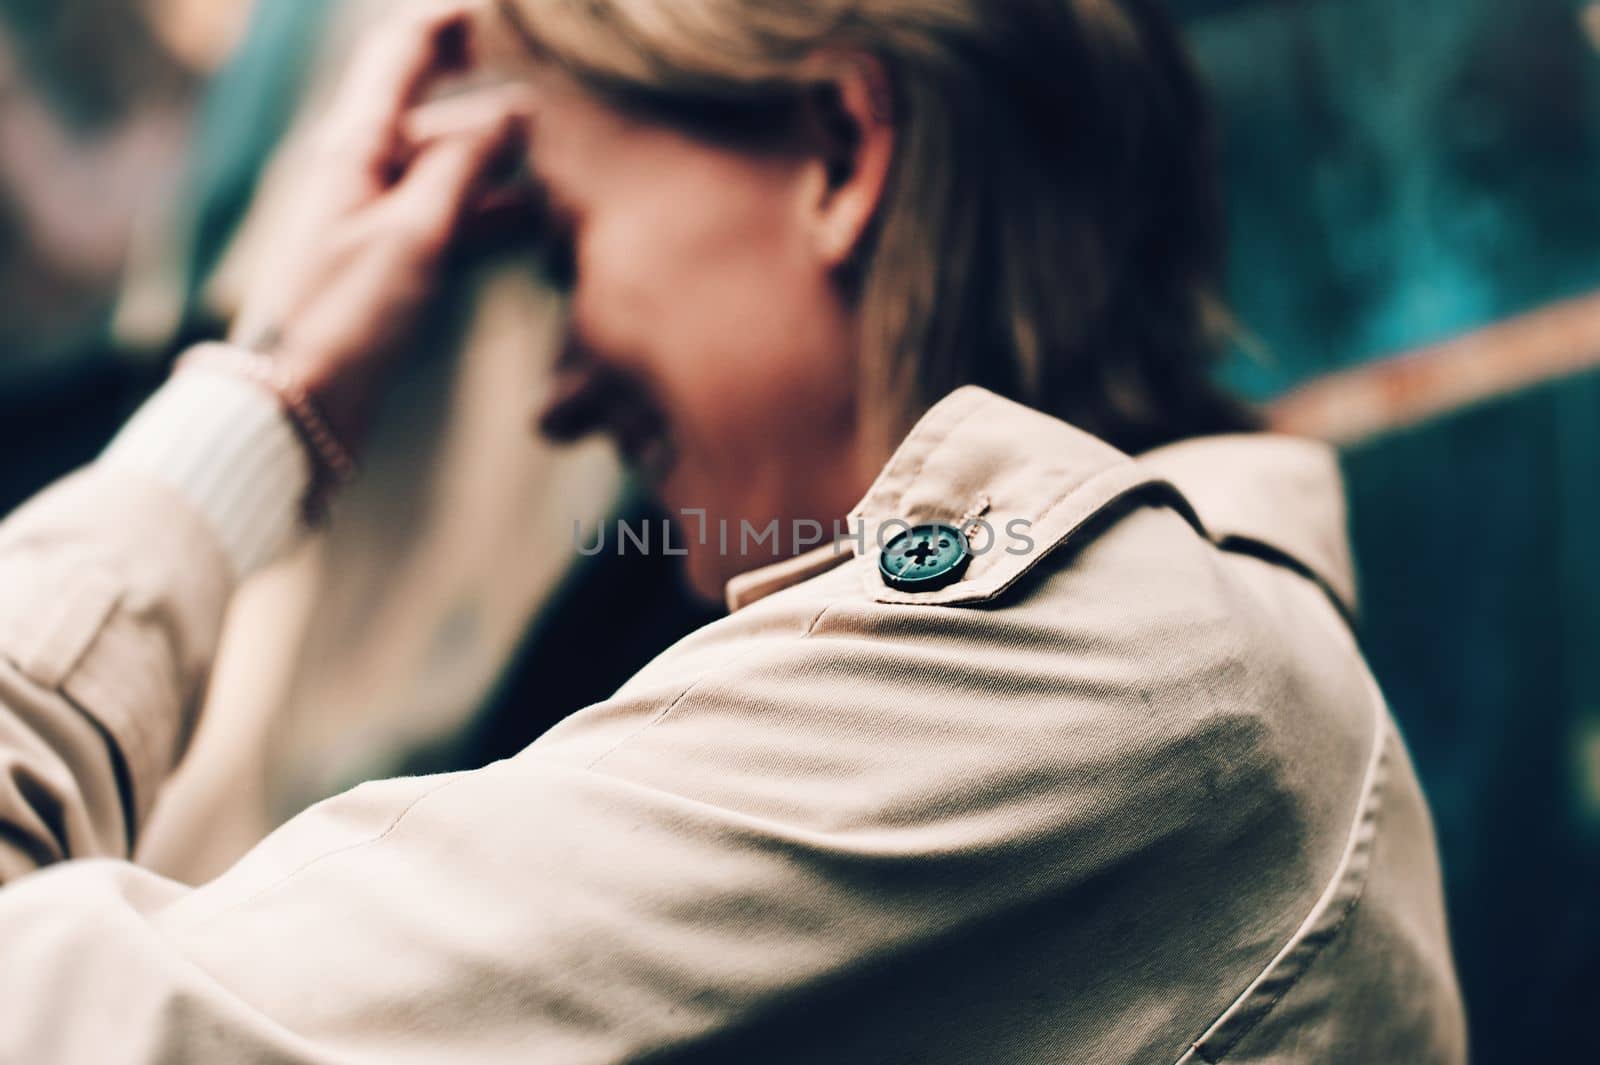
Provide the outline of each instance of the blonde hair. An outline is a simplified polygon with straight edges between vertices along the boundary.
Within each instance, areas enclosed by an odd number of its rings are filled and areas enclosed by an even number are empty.
[[[892,82],[896,142],[894,171],[871,238],[850,278],[863,317],[860,404],[891,443],[931,404],[959,385],[977,383],[1070,421],[1131,452],[1192,435],[1249,428],[1253,418],[1211,381],[1221,307],[1222,226],[1206,107],[1173,26],[1141,0],[503,0],[502,9],[529,46],[617,105],[737,133],[760,129],[763,115],[817,88],[817,56],[842,51],[866,52],[882,62]]]

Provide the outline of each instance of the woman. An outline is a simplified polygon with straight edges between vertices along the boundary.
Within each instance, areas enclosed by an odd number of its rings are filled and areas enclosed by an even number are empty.
[[[250,308],[233,347],[201,349],[93,468],[54,489],[0,527],[0,826],[2,965],[13,996],[0,1025],[0,1059],[24,1061],[1324,1061],[1461,1061],[1463,1036],[1428,817],[1404,752],[1347,627],[1352,597],[1334,462],[1310,444],[1244,434],[1237,410],[1205,382],[1218,242],[1196,92],[1168,29],[1137,2],[881,0],[786,6],[743,0],[526,0],[481,23],[459,6],[408,16],[360,62],[334,115],[284,290]],[[695,586],[734,609],[515,758],[474,773],[369,784],[301,815],[215,882],[188,891],[121,860],[177,754],[231,587],[280,553],[351,467],[349,448],[448,247],[500,200],[493,178],[516,150],[537,177],[545,258],[571,296],[571,342],[541,425],[558,438],[607,430],[680,518],[675,533]],[[480,63],[495,41],[517,40],[527,65],[512,88],[421,103],[439,76]]]

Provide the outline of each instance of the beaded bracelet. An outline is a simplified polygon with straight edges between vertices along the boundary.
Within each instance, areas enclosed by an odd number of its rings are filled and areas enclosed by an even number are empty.
[[[190,369],[213,369],[245,378],[272,393],[282,405],[312,461],[312,478],[302,507],[308,525],[319,525],[326,519],[328,504],[334,491],[352,481],[360,470],[351,452],[341,443],[294,374],[271,356],[230,344],[208,341],[191,348],[177,361],[175,373]]]

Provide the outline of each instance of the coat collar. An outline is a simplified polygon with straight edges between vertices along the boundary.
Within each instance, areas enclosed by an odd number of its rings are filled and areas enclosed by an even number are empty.
[[[1138,461],[1178,487],[1198,516],[1208,536],[1224,548],[1262,551],[1304,571],[1318,581],[1348,616],[1354,618],[1357,608],[1357,587],[1347,528],[1346,499],[1337,453],[1326,444],[1302,438],[1264,433],[1195,438],[1146,453]]]
[[[1205,535],[1224,548],[1263,554],[1315,578],[1348,616],[1355,613],[1355,584],[1345,528],[1344,496],[1336,456],[1329,447],[1309,441],[1267,434],[1198,438],[1153,451],[1135,459],[1064,422],[975,387],[959,389],[930,410],[913,428],[850,519],[858,536],[737,577],[727,585],[728,606],[734,611],[831,568],[854,553],[878,554],[878,531],[894,523],[943,522],[957,524],[979,517],[1001,536],[1013,521],[1025,521],[1036,549],[1023,555],[993,548],[975,559],[960,582],[932,593],[897,593],[883,588],[873,566],[863,574],[870,594],[879,600],[929,605],[983,602],[1001,593],[1054,548],[1083,532],[1094,516],[1124,496],[1149,490],[1161,493]]]

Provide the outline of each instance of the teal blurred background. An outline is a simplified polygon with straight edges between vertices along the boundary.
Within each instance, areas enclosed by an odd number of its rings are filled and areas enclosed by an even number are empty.
[[[1377,362],[1600,287],[1600,7],[1561,0],[1324,0],[1312,3],[1191,3],[1191,39],[1215,93],[1222,122],[1233,237],[1231,303],[1260,346],[1233,359],[1229,377],[1256,398],[1271,399],[1322,373]],[[1452,928],[1480,1062],[1591,1061],[1598,1057],[1581,1029],[1600,996],[1600,376],[1582,371],[1346,446],[1352,522],[1362,579],[1364,644],[1405,732],[1434,807],[1446,868]],[[1531,356],[1507,349],[1506,364]]]
[[[1317,373],[1410,349],[1600,286],[1596,177],[1600,174],[1600,53],[1587,27],[1600,25],[1600,8],[1573,0],[1414,0],[1400,5],[1379,0],[1192,2],[1189,36],[1220,106],[1233,230],[1233,301],[1240,317],[1271,352],[1264,361],[1238,360],[1232,380],[1257,397],[1271,397]]]
[[[1567,0],[1173,0],[1216,100],[1233,237],[1229,299],[1246,334],[1224,370],[1236,388],[1267,403],[1338,373],[1381,376],[1410,353],[1515,317],[1531,325],[1494,338],[1487,363],[1456,361],[1454,346],[1430,352],[1445,383],[1495,366],[1470,404],[1431,396],[1427,382],[1407,388],[1397,417],[1328,406],[1308,427],[1343,444],[1364,600],[1362,639],[1404,729],[1434,808],[1446,869],[1453,933],[1481,1063],[1596,1060],[1581,1023],[1600,1000],[1600,433],[1600,348],[1580,329],[1540,326],[1550,305],[1600,290],[1600,5]],[[8,82],[30,86],[39,112],[59,127],[59,154],[138,192],[121,214],[102,202],[100,240],[46,233],[25,173],[0,165],[0,510],[92,455],[186,340],[215,333],[223,314],[203,294],[299,104],[301,89],[336,2],[283,0],[234,5],[239,21],[217,18],[208,39],[167,29],[195,20],[181,4],[0,0]],[[572,710],[596,693],[549,677],[582,643],[584,592],[618,582],[615,574],[580,575],[544,614],[472,729],[447,749],[418,755],[431,768],[480,762],[532,739],[521,705],[535,682],[545,705]],[[127,293],[127,262],[153,228],[169,305],[160,328],[118,332],[114,312]],[[684,606],[658,610],[622,639],[641,657],[700,618]],[[11,147],[39,125],[19,122],[15,97],[1,94],[0,142]],[[1559,374],[1504,388],[1553,348],[1566,351]],[[105,147],[135,125],[154,123],[120,155]]]

